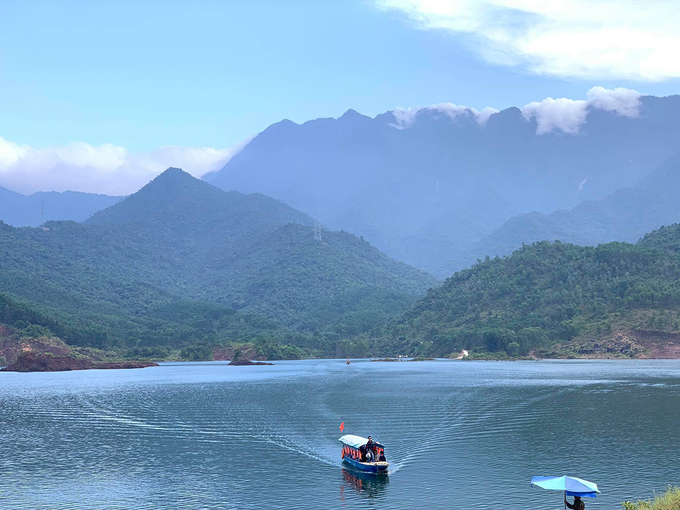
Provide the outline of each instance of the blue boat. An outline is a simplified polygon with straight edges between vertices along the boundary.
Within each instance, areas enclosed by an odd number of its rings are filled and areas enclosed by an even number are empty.
[[[376,474],[387,473],[389,463],[385,460],[384,451],[384,445],[373,441],[371,449],[366,447],[368,439],[359,436],[351,435],[345,435],[338,439],[343,444],[342,455],[343,463],[360,472]]]

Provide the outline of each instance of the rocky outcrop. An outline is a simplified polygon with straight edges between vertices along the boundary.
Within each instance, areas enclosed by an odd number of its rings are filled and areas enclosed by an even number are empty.
[[[594,338],[585,338],[575,339],[569,342],[556,344],[549,348],[536,354],[541,358],[593,358],[597,359],[606,358],[632,358],[649,357],[649,350],[631,334],[624,332],[614,332],[613,334]]]
[[[21,338],[14,335],[12,330],[5,326],[0,326],[0,357],[4,357],[8,364],[14,363],[18,357],[25,353],[31,352],[48,353],[55,356],[72,356],[72,350],[69,346],[59,339],[55,338],[42,337],[38,338]]]
[[[238,360],[233,360],[229,363],[230,367],[231,365],[236,366],[244,366],[265,365],[274,365],[273,363],[263,362],[254,362],[247,359],[240,359]]]
[[[254,347],[246,345],[241,345],[237,346],[218,346],[213,348],[213,360],[220,361],[233,360],[235,356],[235,351],[240,351],[240,356],[246,359],[262,359],[258,354],[256,349]]]
[[[88,358],[82,358],[71,356],[56,356],[48,354],[33,352],[22,353],[15,361],[1,371],[28,372],[46,372],[97,369],[123,369],[142,368],[154,366],[158,366],[157,363],[146,361],[99,362]]]

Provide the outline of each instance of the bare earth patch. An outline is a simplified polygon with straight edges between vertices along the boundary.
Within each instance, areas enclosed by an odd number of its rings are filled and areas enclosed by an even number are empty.
[[[617,358],[666,359],[680,359],[680,334],[672,332],[641,330],[634,331],[616,331],[605,336],[596,337],[578,338],[569,342],[557,344],[541,353],[537,353],[540,357],[549,358],[558,358],[569,357],[598,359]]]

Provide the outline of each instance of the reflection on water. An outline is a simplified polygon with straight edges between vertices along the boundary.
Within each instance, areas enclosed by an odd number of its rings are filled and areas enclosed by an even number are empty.
[[[342,471],[344,482],[341,489],[341,494],[343,494],[346,487],[350,487],[351,489],[355,490],[358,495],[367,499],[377,498],[385,494],[389,481],[389,476],[386,474],[375,475],[360,472],[343,467]]]
[[[621,500],[645,498],[671,484],[680,484],[680,361],[459,362],[378,363],[316,360],[287,362],[261,367],[231,367],[219,362],[164,365],[149,369],[30,374],[0,373],[0,509],[60,509],[337,508],[443,508],[486,509],[502,506],[534,509],[563,508],[548,493],[529,488],[530,476],[570,474],[598,482],[603,494],[588,504],[588,510],[619,508]],[[338,425],[345,421],[345,433],[372,436],[385,445],[390,466],[389,478],[343,470]]]

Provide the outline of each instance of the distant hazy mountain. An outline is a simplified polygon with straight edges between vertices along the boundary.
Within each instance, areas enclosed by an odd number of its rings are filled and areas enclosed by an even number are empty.
[[[451,269],[461,269],[488,255],[492,257],[508,255],[523,245],[544,240],[566,242],[581,245],[595,245],[612,241],[636,242],[646,233],[662,226],[680,222],[680,201],[678,197],[680,190],[680,154],[676,154],[642,179],[637,186],[621,189],[599,200],[582,202],[570,211],[560,210],[547,214],[534,212],[513,217],[473,247],[470,255],[458,266]]]
[[[61,220],[83,221],[96,212],[106,208],[120,201],[122,197],[68,191],[64,192],[38,192],[28,196],[0,187],[0,220],[10,225],[17,226],[36,226],[46,221]]]
[[[338,119],[318,119],[299,125],[285,119],[259,134],[216,175],[210,175],[210,182],[226,190],[237,190],[245,193],[260,192],[283,201],[315,217],[331,229],[344,229],[361,236],[391,256],[443,276],[467,259],[470,248],[513,216],[535,210],[543,213],[575,207],[581,200],[598,200],[620,188],[634,186],[646,172],[680,150],[680,96],[660,98],[647,96],[640,99],[638,115],[630,116],[594,108],[588,111],[587,121],[575,135],[557,131],[537,135],[537,118],[526,117],[515,107],[491,115],[485,123],[471,110],[458,111],[454,116],[436,108],[420,110],[405,121],[401,112],[390,112],[370,118],[350,110]]]
[[[172,306],[171,318],[180,316],[189,305],[172,305],[178,301],[208,304],[222,308],[216,311],[200,307],[200,318],[194,315],[165,335],[184,335],[189,341],[192,331],[180,329],[201,322],[214,323],[228,308],[262,315],[296,331],[333,333],[338,341],[345,332],[360,332],[403,310],[438,281],[431,275],[393,260],[363,240],[348,233],[324,230],[310,217],[278,201],[259,194],[228,193],[199,180],[178,169],[170,169],[136,193],[80,224],[72,222],[47,222],[43,229],[10,227],[0,222],[0,292],[107,326],[116,341],[129,346],[129,337],[144,343],[162,342],[163,331],[143,332],[126,324],[130,319],[152,321],[164,307]],[[266,321],[258,327],[268,328]]]

